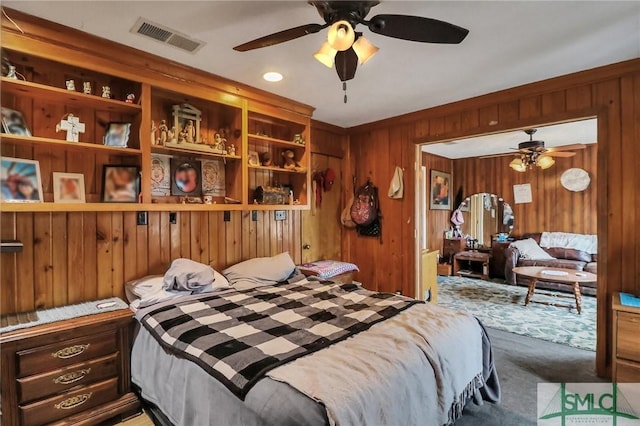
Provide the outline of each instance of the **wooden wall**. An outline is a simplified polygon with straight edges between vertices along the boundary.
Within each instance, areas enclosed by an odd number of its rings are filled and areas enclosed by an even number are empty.
[[[442,255],[444,232],[451,227],[450,219],[452,211],[448,210],[429,210],[430,184],[425,185],[427,205],[426,217],[427,249],[431,251],[439,250]],[[430,176],[431,170],[435,170],[452,174],[452,181],[450,187],[450,196],[452,207],[455,202],[455,197],[458,187],[453,178],[453,160],[427,153],[422,153],[422,160],[421,165],[426,168],[427,178],[427,182],[430,182]]]
[[[610,363],[611,337],[611,296],[618,291],[640,293],[640,247],[634,237],[640,233],[640,197],[637,193],[640,171],[637,165],[640,153],[640,58],[628,61],[526,85],[349,129],[354,152],[350,163],[361,171],[361,177],[369,176],[382,187],[388,183],[390,169],[398,161],[391,153],[401,152],[408,170],[413,170],[414,156],[413,143],[433,143],[471,136],[524,128],[594,116],[598,118],[597,183],[597,233],[599,237],[597,344],[597,372],[602,375],[607,374]],[[389,279],[398,286],[413,278],[406,268],[380,262],[388,253],[403,252],[402,257],[413,258],[415,247],[412,233],[404,228],[400,242],[387,234],[381,245],[351,246],[351,256],[357,259],[363,275],[379,280],[378,285]],[[402,201],[384,204],[385,224],[392,222],[413,229],[413,195]],[[413,173],[406,173],[405,182],[413,179]],[[545,209],[555,209],[557,214],[565,215],[550,204]],[[359,238],[348,232],[345,237],[352,240]],[[384,267],[390,268],[391,274],[379,271]],[[571,219],[563,219],[562,223],[570,223]],[[519,218],[528,224],[530,219]]]
[[[217,270],[249,258],[275,255],[287,250],[297,264],[301,259],[300,224],[300,211],[289,211],[285,221],[275,221],[273,211],[258,211],[258,221],[251,221],[251,212],[231,211],[231,221],[224,222],[224,212],[178,212],[176,224],[169,223],[169,212],[149,212],[148,226],[137,226],[135,212],[31,213],[2,213],[0,219],[2,226],[1,237],[19,239],[25,245],[22,253],[2,253],[0,259],[0,312],[4,314],[58,306],[113,296],[124,298],[123,283],[148,274],[163,274],[172,260],[180,257],[189,258],[212,266]]]

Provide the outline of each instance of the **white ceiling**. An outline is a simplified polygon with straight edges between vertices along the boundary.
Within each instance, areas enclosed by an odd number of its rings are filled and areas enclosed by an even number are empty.
[[[511,1],[384,1],[371,9],[368,18],[383,13],[417,15],[443,20],[469,29],[470,33],[460,45],[423,44],[372,34],[364,25],[356,28],[381,49],[378,54],[357,70],[355,78],[348,82],[348,103],[344,105],[341,84],[336,73],[314,60],[312,56],[325,39],[327,30],[278,45],[242,53],[231,50],[234,46],[277,31],[309,23],[324,23],[314,7],[303,1],[50,1],[2,1],[3,5],[60,23],[316,107],[314,118],[343,127],[349,127],[581,70],[640,57],[640,2],[636,1]],[[207,43],[202,49],[192,54],[128,32],[140,16]],[[281,72],[285,79],[278,83],[266,83],[260,76],[270,69]]]
[[[452,159],[475,157],[506,153],[516,154],[519,142],[529,141],[529,136],[523,131],[511,131],[488,135],[454,140],[446,142],[422,146],[422,151]],[[537,128],[532,140],[543,140],[546,148],[550,148],[575,144],[590,144],[597,143],[597,118],[546,126]]]

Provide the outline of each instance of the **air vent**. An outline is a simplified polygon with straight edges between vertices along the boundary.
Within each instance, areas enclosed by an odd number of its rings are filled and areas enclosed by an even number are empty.
[[[202,47],[206,43],[194,39],[167,27],[150,21],[144,18],[139,18],[130,31],[130,32],[142,35],[189,52],[194,53]]]

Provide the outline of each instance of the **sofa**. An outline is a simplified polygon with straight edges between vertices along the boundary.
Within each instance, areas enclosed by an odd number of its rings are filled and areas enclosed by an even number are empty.
[[[522,235],[519,239],[511,243],[505,250],[505,279],[508,284],[528,286],[528,278],[515,274],[512,269],[518,266],[540,266],[573,269],[597,274],[597,253],[588,253],[596,249],[581,250],[573,247],[577,245],[569,243],[564,246],[552,247],[541,247],[542,233],[528,233]],[[537,288],[567,292],[574,292],[571,284],[557,282],[550,280],[539,280],[535,287]],[[591,295],[596,295],[596,282],[580,283],[582,294]],[[581,234],[564,234],[580,241]],[[529,252],[531,247],[533,253],[522,254],[520,250]],[[535,245],[545,253],[537,253]],[[583,237],[595,240],[596,236],[588,236]],[[560,246],[562,240],[556,240]],[[550,233],[554,235],[563,233]],[[597,246],[596,242],[593,246]]]

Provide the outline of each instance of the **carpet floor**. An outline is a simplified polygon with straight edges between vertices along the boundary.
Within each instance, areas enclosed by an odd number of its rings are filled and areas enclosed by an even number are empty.
[[[468,311],[477,317],[488,327],[588,350],[595,351],[596,335],[596,298],[588,296],[582,298],[582,314],[578,314],[575,308],[571,309],[534,303],[524,306],[524,302],[527,291],[526,287],[515,286],[462,277],[438,277],[438,304],[455,309]],[[533,300],[544,300],[556,303],[576,304],[573,298],[558,298],[561,293],[536,290]]]

